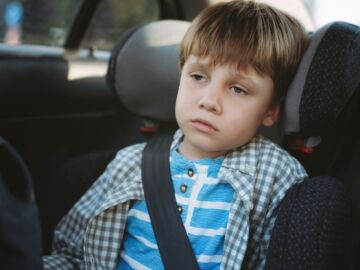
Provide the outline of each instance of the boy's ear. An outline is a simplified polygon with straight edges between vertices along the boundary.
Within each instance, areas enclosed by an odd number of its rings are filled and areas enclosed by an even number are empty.
[[[280,110],[280,106],[278,105],[272,107],[267,111],[263,120],[263,125],[267,127],[269,127],[273,125],[276,121],[278,118]]]

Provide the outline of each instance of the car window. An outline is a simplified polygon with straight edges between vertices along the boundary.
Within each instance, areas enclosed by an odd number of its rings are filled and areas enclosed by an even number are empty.
[[[360,26],[360,18],[359,14],[360,6],[360,1],[358,0],[305,0],[314,22],[315,28],[318,28],[330,22],[339,20],[349,22]]]
[[[62,46],[73,22],[82,1],[64,0],[59,1],[59,0],[1,0],[0,3],[0,13],[1,17],[0,24],[0,34],[3,43],[15,45],[18,44],[36,44],[43,45]]]
[[[103,0],[97,9],[84,40],[83,39],[82,47],[93,47],[101,49],[111,49],[125,31],[135,26],[141,25],[148,22],[158,20],[159,18],[159,9],[157,0],[134,0],[130,1],[124,0]]]
[[[257,0],[260,1],[265,2],[289,13],[301,21],[305,28],[309,31],[313,31],[330,22],[339,20],[349,22],[355,24],[360,25],[360,15],[359,17],[360,4],[360,0],[316,0]]]
[[[360,25],[360,15],[359,17],[360,4],[360,0],[316,0],[256,0],[254,1],[264,2],[280,9],[290,14],[298,19],[304,26],[307,31],[311,32],[330,22],[339,20],[349,22],[355,24]],[[227,0],[206,0],[211,4],[219,2],[229,1]]]
[[[83,1],[65,0],[0,0],[0,28],[1,42],[12,45],[21,44],[31,44],[57,46],[63,46],[68,35],[77,13]],[[93,18],[86,35],[82,43],[82,47],[89,47],[103,49],[111,49],[124,32],[131,27],[159,19],[159,8],[157,0],[102,0],[99,5]]]

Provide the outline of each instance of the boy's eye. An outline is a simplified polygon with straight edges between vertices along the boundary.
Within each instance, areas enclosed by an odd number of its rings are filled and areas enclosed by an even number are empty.
[[[197,81],[200,81],[205,77],[199,74],[191,74],[191,77]]]
[[[232,91],[237,94],[247,94],[247,91],[244,89],[238,86],[233,86],[229,89]]]

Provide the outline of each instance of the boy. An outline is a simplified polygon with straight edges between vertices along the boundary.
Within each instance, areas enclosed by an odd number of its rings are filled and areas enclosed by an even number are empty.
[[[199,265],[201,269],[264,269],[266,251],[279,204],[289,188],[306,177],[306,173],[299,163],[276,145],[256,134],[260,125],[271,126],[276,120],[287,88],[307,43],[307,35],[297,21],[287,15],[268,6],[247,1],[234,1],[213,6],[203,11],[192,23],[181,44],[180,53],[181,78],[176,105],[176,118],[180,129],[175,135],[170,152],[170,165],[175,194],[181,216]],[[84,268],[89,269],[163,269],[143,195],[141,176],[141,155],[145,144],[138,144],[121,150],[98,180],[60,223],[56,231],[53,255],[44,259],[45,268],[54,269]]]

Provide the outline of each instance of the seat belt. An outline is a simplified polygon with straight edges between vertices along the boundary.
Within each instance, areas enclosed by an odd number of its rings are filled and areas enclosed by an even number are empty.
[[[184,226],[178,210],[171,178],[170,170],[169,157],[170,148],[173,137],[174,130],[164,129],[166,130],[160,130],[153,135],[147,144],[143,152],[142,163],[142,179],[146,202],[151,222],[157,242],[159,250],[165,269],[172,270],[194,270],[199,268]]]

